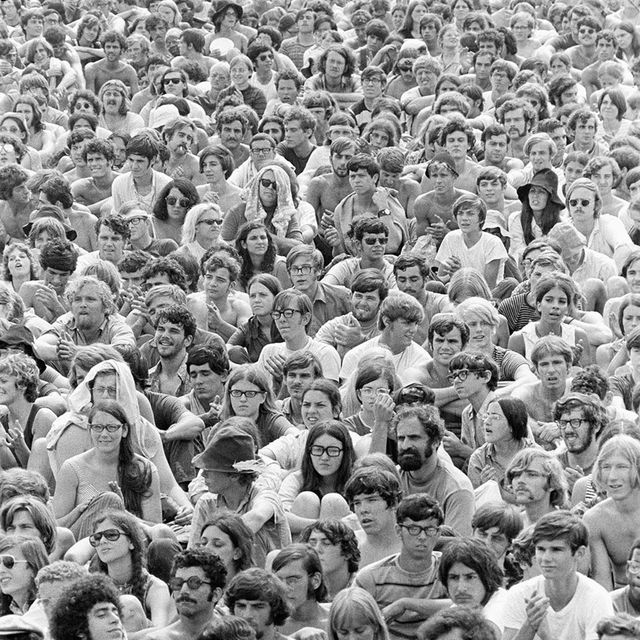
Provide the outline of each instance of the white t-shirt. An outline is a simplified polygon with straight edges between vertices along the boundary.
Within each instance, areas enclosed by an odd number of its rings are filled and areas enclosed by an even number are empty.
[[[307,350],[317,356],[322,366],[323,377],[337,382],[340,369],[340,356],[332,346],[309,337],[307,344],[301,349],[294,351],[287,348],[285,343],[273,343],[264,346],[262,350],[257,364],[266,371],[264,363],[268,357],[277,354],[282,355],[285,359],[294,353]]]
[[[444,238],[436,256],[436,261],[443,265],[449,257],[456,256],[460,259],[461,267],[471,267],[483,274],[487,265],[494,260],[500,260],[500,266],[496,282],[500,282],[504,275],[504,264],[508,257],[506,249],[499,238],[486,232],[482,232],[481,239],[473,246],[469,248],[464,242],[462,231],[455,230],[448,233]]]
[[[578,584],[574,596],[562,610],[556,612],[549,606],[545,620],[550,632],[547,637],[556,640],[597,640],[598,636],[596,629],[597,623],[603,618],[614,614],[613,606],[608,592],[598,583],[578,572]],[[545,577],[537,576],[517,585],[508,590],[503,609],[505,629],[519,630],[526,622],[526,599],[530,598],[534,592],[545,595]],[[536,634],[535,638],[539,640],[540,636]]]

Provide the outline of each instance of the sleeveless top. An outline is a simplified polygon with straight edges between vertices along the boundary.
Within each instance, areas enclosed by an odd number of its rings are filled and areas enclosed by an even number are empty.
[[[540,340],[540,336],[537,335],[535,322],[531,322],[524,327],[520,332],[523,338],[525,347],[525,357],[531,362],[531,354],[536,343]],[[561,328],[562,333],[561,338],[571,346],[575,346],[575,327],[564,323],[562,323]]]

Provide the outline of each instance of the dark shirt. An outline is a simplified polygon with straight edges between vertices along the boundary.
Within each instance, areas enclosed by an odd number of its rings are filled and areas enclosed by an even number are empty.
[[[249,362],[253,363],[257,362],[261,351],[265,345],[273,343],[282,343],[283,339],[274,322],[271,326],[270,337],[265,337],[255,316],[251,316],[248,320],[239,327],[229,339],[228,344],[244,347],[247,351]]]
[[[296,175],[300,175],[305,169],[310,156],[316,147],[312,145],[309,155],[302,157],[297,156],[292,148],[288,147],[284,143],[280,143],[276,148],[277,153],[283,157],[293,165]]]

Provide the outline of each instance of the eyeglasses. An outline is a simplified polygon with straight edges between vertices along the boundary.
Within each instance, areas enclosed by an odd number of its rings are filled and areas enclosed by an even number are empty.
[[[108,541],[113,542],[117,541],[121,536],[127,537],[127,534],[116,529],[108,529],[103,531],[97,532],[89,536],[89,541],[92,547],[97,547],[103,537]]]
[[[273,60],[274,56],[271,54],[263,54],[259,56],[258,55],[258,60],[261,61]]]
[[[272,152],[274,150],[270,147],[266,148],[253,148],[251,149],[251,153],[252,153],[259,156],[265,156]],[[269,185],[264,185],[267,186]]]
[[[579,203],[582,207],[586,207],[591,204],[591,200],[579,199],[570,199],[568,204],[572,207],[576,207]]]
[[[300,266],[292,266],[289,268],[289,272],[294,274],[301,275],[308,275],[312,272],[313,268],[311,265],[304,265]]]
[[[110,397],[115,397],[117,393],[117,388],[113,387],[93,386],[92,390],[95,395],[102,396],[108,395]]]
[[[440,530],[439,526],[428,526],[424,527],[417,525],[409,525],[401,524],[400,527],[404,529],[408,532],[410,536],[414,537],[418,537],[421,533],[425,533],[426,537],[433,537],[437,535]]]
[[[283,316],[286,319],[291,319],[296,312],[302,314],[302,312],[296,309],[284,309],[282,310],[275,310],[270,313],[271,317],[276,320]]]
[[[412,65],[410,64],[405,64],[401,65],[399,64],[397,68],[401,71],[408,71],[412,70]]]
[[[464,382],[467,378],[470,372],[468,369],[461,369],[450,373],[447,377],[449,382],[454,382],[457,380]]]
[[[222,219],[201,219],[203,220],[199,220],[197,224],[199,224],[203,223],[209,226],[211,226],[215,225],[220,226],[224,223]]]
[[[168,84],[172,84],[176,85],[182,83],[182,78],[166,78],[162,81],[164,85]]]
[[[310,454],[315,457],[320,457],[326,453],[328,457],[334,458],[339,457],[343,450],[342,448],[335,446],[331,446],[325,447],[318,445],[312,445],[310,449]]]
[[[185,208],[189,206],[190,200],[186,198],[178,198],[174,196],[169,196],[165,198],[166,204],[173,206],[177,204],[181,207]]]
[[[260,183],[263,187],[267,188],[271,188],[275,190],[277,187],[277,183],[275,180],[271,180],[264,178],[260,178]]]
[[[635,575],[640,574],[640,563],[639,563],[632,561],[627,561],[627,569],[630,573]]]
[[[137,217],[129,220],[128,223],[130,225],[136,225],[146,221],[148,219],[145,217]]]
[[[582,34],[586,34],[590,35],[594,33],[595,33],[595,29],[591,28],[580,28],[579,30],[579,34],[584,35]]]
[[[377,244],[382,245],[386,245],[388,241],[387,238],[379,238],[381,237],[375,238],[368,237],[363,239],[366,245],[372,246]]]
[[[15,564],[22,563],[27,563],[27,560],[18,560],[13,556],[9,554],[0,555],[0,561],[4,567],[10,570],[14,568]]]
[[[583,423],[588,422],[585,418],[575,418],[568,420],[557,420],[556,422],[561,431],[565,431],[570,425],[574,430],[579,428]]]
[[[121,429],[123,425],[121,423],[117,424],[103,424],[91,423],[89,426],[91,430],[97,433],[101,433],[105,431],[105,430],[109,433],[114,433]]]
[[[262,395],[266,392],[261,391],[249,390],[242,390],[234,389],[229,392],[231,397],[236,398],[245,397],[248,399],[253,399],[258,395]]]
[[[185,583],[186,583],[190,590],[196,590],[200,588],[203,584],[211,585],[211,582],[202,579],[197,576],[192,576],[187,579],[177,577],[171,578],[169,582],[169,586],[172,591],[180,591]]]
[[[388,388],[377,388],[375,389],[366,387],[361,389],[360,388],[360,393],[364,396],[369,397],[381,395],[389,395],[390,392]]]
[[[360,81],[362,85],[368,84],[371,85],[377,84],[381,84],[381,83],[380,79],[376,78],[367,78]]]

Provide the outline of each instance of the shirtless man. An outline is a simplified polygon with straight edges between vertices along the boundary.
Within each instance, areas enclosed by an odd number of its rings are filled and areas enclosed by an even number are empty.
[[[426,176],[433,181],[434,189],[418,197],[414,204],[414,212],[417,224],[416,231],[418,238],[428,232],[432,233],[436,240],[440,241],[448,231],[458,228],[452,213],[454,202],[462,195],[471,193],[454,187],[458,175],[454,159],[448,152],[437,152],[426,167]]]
[[[127,63],[123,62],[121,58],[126,49],[126,40],[123,35],[114,31],[107,31],[102,38],[102,44],[105,54],[105,58],[86,65],[85,70],[86,88],[97,95],[102,85],[109,80],[117,79],[123,82],[130,90],[130,95],[134,95],[138,90],[138,78],[135,69]]]
[[[509,137],[506,130],[502,124],[492,124],[485,128],[482,134],[481,139],[484,151],[484,159],[478,163],[483,167],[492,167],[500,169],[506,173],[515,169],[523,169],[524,163],[519,159],[507,156],[507,151],[509,144]]]
[[[382,467],[372,466],[360,468],[354,472],[345,487],[344,495],[362,527],[355,532],[361,556],[359,569],[400,551],[401,541],[395,526],[396,522],[396,509],[402,494],[401,488],[396,476]]]
[[[420,185],[414,180],[408,177],[400,177],[404,168],[404,153],[398,148],[392,147],[388,147],[380,150],[377,157],[381,169],[380,176],[380,185],[391,190],[393,195],[399,200],[409,219],[414,217],[413,207],[416,199],[421,193]]]
[[[8,165],[0,169],[0,221],[6,230],[6,234],[8,238],[19,240],[26,239],[22,228],[29,220],[29,215],[33,207],[31,193],[26,184],[29,176],[26,171],[17,165]]]
[[[88,167],[90,174],[90,178],[81,178],[73,182],[71,186],[71,192],[77,202],[88,207],[93,215],[100,215],[100,209],[111,196],[111,186],[117,174],[111,169],[115,157],[113,145],[109,142],[102,139],[94,138],[85,142],[82,151],[82,156]]]
[[[197,185],[204,183],[204,176],[200,173],[199,160],[190,150],[196,138],[195,126],[188,118],[180,117],[165,126],[162,132],[162,137],[170,154],[169,160],[165,164],[165,173],[174,179],[179,178],[184,178]]]
[[[530,419],[530,423],[537,441],[545,446],[553,448],[553,443],[561,438],[560,430],[554,419],[553,408],[556,401],[560,399],[567,390],[567,379],[573,359],[573,353],[570,346],[559,337],[550,335],[540,339],[532,351],[531,358],[534,367],[534,371],[538,377],[539,381],[518,386],[512,390],[512,396],[524,400]]]
[[[188,306],[196,318],[198,326],[203,329],[212,331],[220,335],[226,342],[240,325],[252,315],[251,309],[246,300],[237,297],[231,298],[229,294],[234,288],[240,274],[240,265],[233,259],[226,255],[217,254],[212,256],[202,267],[205,291],[193,294],[188,297]]]
[[[583,520],[589,531],[589,543],[591,554],[591,565],[593,578],[610,591],[615,587],[621,587],[627,583],[626,564],[631,549],[640,529],[640,443],[628,435],[617,435],[606,442],[600,451],[594,467],[593,481],[602,487],[608,497],[585,512]]]

